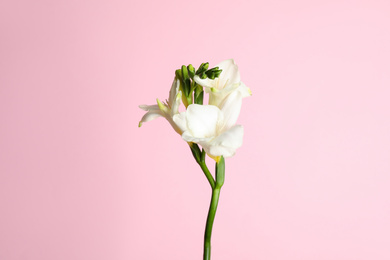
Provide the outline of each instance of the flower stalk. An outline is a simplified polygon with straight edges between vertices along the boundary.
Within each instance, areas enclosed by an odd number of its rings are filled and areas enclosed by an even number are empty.
[[[222,156],[216,164],[216,169],[215,173],[216,175],[216,180],[215,185],[212,189],[212,194],[206,225],[204,237],[204,247],[203,260],[210,260],[211,254],[211,238],[213,225],[219,201],[220,191],[224,183],[225,173],[225,164],[224,159]]]
[[[225,175],[225,161],[223,156],[218,157],[216,161],[215,170],[215,181],[211,174],[205,162],[205,154],[206,154],[204,150],[200,151],[199,146],[193,143],[189,143],[192,153],[195,159],[200,166],[205,175],[209,182],[212,190],[212,194],[208,213],[205,230],[204,237],[204,245],[203,260],[210,260],[211,254],[211,238],[213,226],[214,221],[219,201],[220,191],[224,183]]]
[[[221,188],[213,188],[212,191],[212,195],[208,214],[205,231],[204,238],[204,247],[203,260],[210,260],[211,254],[211,237],[214,220],[215,217],[218,204],[220,192]]]
[[[191,150],[192,153],[195,159],[201,168],[209,182],[210,185],[212,189],[215,187],[215,181],[206,164],[205,159],[206,152],[202,149],[202,151],[200,151],[200,149],[198,145],[194,143],[189,143]]]

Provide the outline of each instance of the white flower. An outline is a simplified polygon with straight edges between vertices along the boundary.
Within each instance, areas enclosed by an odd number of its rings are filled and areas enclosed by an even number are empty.
[[[221,74],[216,79],[212,80],[208,78],[202,79],[197,75],[194,76],[195,82],[204,87],[206,92],[210,94],[209,99],[209,105],[213,105],[217,106],[221,108],[221,106],[227,96],[234,91],[238,91],[240,93],[242,98],[252,95],[249,88],[245,86],[245,84],[241,82],[240,78],[240,74],[237,66],[231,58],[222,62],[215,66],[222,70]]]
[[[179,128],[173,120],[174,116],[179,113],[179,108],[182,94],[180,90],[180,81],[175,78],[172,84],[169,95],[169,99],[164,103],[157,99],[157,104],[153,105],[140,105],[139,107],[147,112],[142,118],[139,123],[139,127],[141,127],[142,123],[150,121],[158,117],[162,117],[166,118],[171,125],[175,131],[181,135],[182,133],[181,129]]]
[[[173,120],[181,130],[183,132],[182,137],[185,141],[196,143],[202,146],[203,148],[210,157],[215,158],[220,156],[229,157],[233,156],[238,148],[242,145],[243,137],[243,127],[240,125],[235,125],[237,119],[240,111],[242,97],[240,92],[234,92],[221,104],[221,109],[213,105],[202,105],[192,104],[188,106],[186,111],[173,116]]]

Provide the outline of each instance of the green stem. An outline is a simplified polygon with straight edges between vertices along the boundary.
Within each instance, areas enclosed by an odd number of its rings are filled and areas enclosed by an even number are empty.
[[[211,254],[211,238],[212,230],[217,208],[218,204],[221,187],[223,186],[225,178],[225,161],[223,156],[221,156],[216,160],[215,169],[215,180],[207,167],[205,160],[206,153],[203,148],[201,152],[198,145],[194,143],[189,143],[190,148],[193,155],[195,159],[200,166],[205,175],[209,182],[212,189],[212,194],[206,225],[204,237],[204,251],[203,260],[210,260]]]
[[[220,192],[220,187],[216,188],[213,188],[212,193],[212,195],[210,205],[207,219],[205,232],[204,237],[204,251],[203,260],[210,260],[211,250],[211,237],[213,225],[214,220],[218,204]]]
[[[211,187],[214,188],[215,186],[215,181],[206,164],[205,159],[206,153],[202,148],[202,151],[200,151],[199,147],[197,144],[193,143],[189,143],[190,148],[193,155],[196,161],[199,165],[204,173],[209,182]]]
[[[204,251],[203,260],[210,260],[211,254],[211,237],[213,225],[216,213],[221,189],[224,183],[225,177],[225,161],[223,156],[221,156],[219,161],[216,163],[215,172],[215,184],[212,188],[212,195],[208,214],[205,231],[204,238]]]
[[[200,162],[199,164],[205,175],[209,182],[211,187],[213,188],[215,187],[215,183],[214,179],[212,175],[208,169],[206,164],[204,163],[206,162]]]

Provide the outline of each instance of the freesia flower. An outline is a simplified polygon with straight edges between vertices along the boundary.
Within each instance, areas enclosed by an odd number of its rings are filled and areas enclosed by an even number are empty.
[[[158,117],[162,117],[166,118],[176,132],[181,135],[182,133],[181,129],[179,128],[173,120],[174,116],[179,113],[179,108],[182,94],[180,90],[180,81],[175,78],[172,84],[170,91],[168,100],[164,103],[157,99],[157,104],[153,105],[140,105],[139,107],[147,112],[142,118],[139,123],[139,127],[141,127],[142,123],[150,121]]]
[[[221,106],[227,96],[234,91],[238,91],[241,95],[242,98],[252,95],[250,90],[242,81],[241,83],[240,74],[238,68],[233,59],[223,61],[216,66],[222,69],[222,73],[217,78],[213,79],[207,78],[203,79],[196,75],[194,77],[195,82],[204,87],[206,92],[210,94],[209,99],[209,105],[213,105],[217,106],[221,108]]]
[[[213,105],[201,105],[193,104],[189,105],[186,111],[174,116],[173,120],[182,131],[182,138],[186,141],[196,143],[202,146],[203,148],[210,157],[215,158],[220,156],[229,157],[233,156],[238,148],[242,145],[243,137],[243,127],[240,125],[235,125],[240,111],[242,97],[240,92],[234,92],[224,101],[220,108]]]
[[[236,124],[241,108],[242,98],[251,95],[250,90],[241,81],[237,65],[231,60],[222,61],[217,67],[209,69],[209,62],[202,63],[197,70],[190,64],[187,66],[183,65],[174,72],[176,76],[171,87],[168,100],[162,102],[158,99],[156,105],[141,105],[140,108],[147,111],[140,121],[139,126],[158,117],[165,117],[173,128],[189,145],[193,156],[205,175],[212,189],[212,193],[209,211],[207,217],[206,227],[204,235],[204,244],[203,259],[210,260],[212,228],[218,204],[221,189],[225,180],[225,157],[231,157],[242,144],[244,131],[243,126]],[[216,161],[214,177],[210,171],[206,162],[206,153]],[[209,105],[203,105],[204,92],[209,93]],[[181,100],[186,108],[184,112],[179,112]]]

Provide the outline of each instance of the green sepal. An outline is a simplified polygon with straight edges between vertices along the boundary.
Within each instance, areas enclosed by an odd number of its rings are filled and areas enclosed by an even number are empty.
[[[216,164],[215,172],[216,176],[216,181],[215,185],[216,188],[220,188],[223,186],[225,178],[225,161],[223,156],[222,155],[220,159]]]

